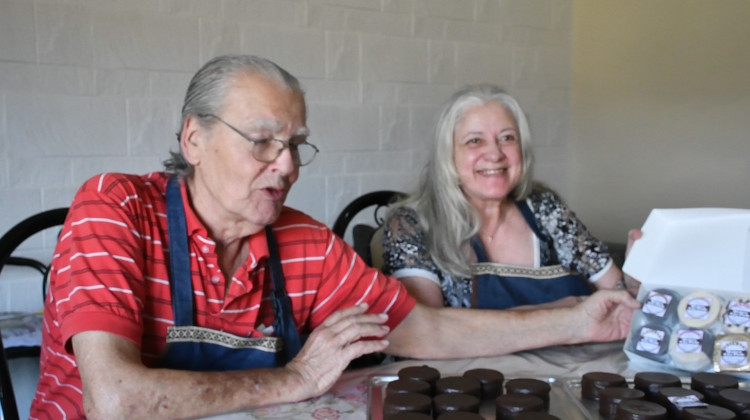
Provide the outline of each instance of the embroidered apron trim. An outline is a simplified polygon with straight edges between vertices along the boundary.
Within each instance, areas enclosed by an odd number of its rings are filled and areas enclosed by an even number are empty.
[[[548,266],[536,268],[494,263],[488,262],[483,263],[476,263],[471,265],[471,272],[474,276],[487,274],[501,276],[505,276],[522,277],[538,279],[549,279],[572,273],[561,265]]]
[[[166,343],[183,342],[206,342],[220,345],[225,347],[237,349],[254,349],[269,352],[275,352],[284,349],[283,340],[275,337],[250,338],[237,336],[232,334],[207,328],[195,326],[173,326],[168,328]]]

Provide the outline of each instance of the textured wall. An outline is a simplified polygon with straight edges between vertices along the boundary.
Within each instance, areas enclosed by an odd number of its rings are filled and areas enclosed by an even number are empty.
[[[739,0],[708,2],[700,0],[630,0],[575,0],[574,70],[569,201],[589,227],[604,239],[623,241],[629,228],[641,227],[652,208],[721,207],[750,208],[750,56],[750,2]]]
[[[145,172],[159,169],[170,148],[175,148],[181,102],[190,76],[208,59],[222,53],[253,53],[272,59],[300,77],[307,92],[311,140],[322,152],[311,166],[305,168],[287,203],[330,225],[347,202],[364,192],[385,188],[409,191],[421,170],[438,106],[462,84],[486,81],[498,83],[517,96],[530,115],[539,163],[538,176],[565,192],[571,74],[572,0],[0,0],[0,233],[27,216],[41,210],[68,205],[81,182],[100,171]],[[23,283],[29,273],[9,269],[0,279],[0,310],[41,308],[38,284]],[[55,238],[51,232],[24,245],[29,254],[49,253]]]
[[[0,217],[0,233],[31,213],[69,204],[79,184],[99,171],[145,172],[158,169],[169,148],[175,148],[181,102],[189,79],[201,64],[215,55],[232,52],[252,53],[271,58],[301,78],[307,93],[311,139],[322,152],[311,166],[305,168],[287,203],[330,225],[344,205],[361,193],[380,188],[410,190],[420,171],[438,107],[458,86],[486,80],[500,84],[518,97],[530,115],[539,162],[538,176],[565,191],[565,173],[568,143],[572,2],[553,0],[488,1],[484,0],[240,0],[158,0],[101,1],[87,0],[0,0]],[[45,242],[33,240],[28,248],[48,247],[55,237],[48,234]]]

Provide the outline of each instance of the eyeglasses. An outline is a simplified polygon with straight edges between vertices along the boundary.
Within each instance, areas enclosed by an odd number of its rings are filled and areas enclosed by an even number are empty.
[[[246,140],[253,144],[252,151],[253,157],[260,162],[271,163],[275,161],[282,153],[285,149],[289,148],[294,164],[298,166],[305,166],[312,162],[319,150],[316,146],[306,141],[295,143],[274,138],[254,139],[245,134],[215,114],[201,114],[197,117],[206,118],[213,118],[221,122]]]

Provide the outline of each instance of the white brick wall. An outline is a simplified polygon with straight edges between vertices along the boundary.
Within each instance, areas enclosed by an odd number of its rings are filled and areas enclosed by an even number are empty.
[[[46,209],[68,205],[80,183],[100,171],[144,172],[158,169],[170,148],[175,148],[180,106],[190,76],[208,59],[221,53],[254,53],[274,60],[300,78],[307,91],[312,139],[323,152],[311,166],[304,169],[288,203],[331,225],[339,211],[354,197],[375,189],[411,190],[423,165],[437,108],[458,86],[481,81],[496,82],[515,94],[529,112],[539,160],[537,176],[564,191],[568,142],[572,22],[572,0],[138,0],[116,1],[84,0],[0,0],[0,233],[27,216]],[[6,274],[0,278],[1,310],[26,309],[40,304],[35,293],[38,284],[26,285]],[[36,240],[25,247],[31,253],[50,247],[53,240]]]
[[[324,154],[305,172],[325,182],[330,177],[354,177],[360,181],[343,185],[344,191],[329,191],[334,204],[315,203],[294,190],[289,202],[330,224],[344,203],[369,188],[410,188],[422,162],[437,107],[457,87],[468,82],[489,81],[501,84],[518,96],[531,115],[537,148],[566,149],[568,134],[572,1],[544,0],[378,0],[156,1],[98,2],[91,0],[0,0],[0,157],[3,163],[0,178],[0,232],[25,215],[68,202],[79,183],[96,172],[107,170],[135,172],[156,169],[174,142],[180,104],[189,77],[208,57],[227,52],[255,53],[275,60],[301,78],[308,92],[312,140],[319,144]],[[540,162],[543,167],[565,167],[565,162]],[[371,163],[366,171],[356,161],[383,162],[383,167]]]
[[[68,204],[81,181],[100,171],[144,172],[157,169],[175,143],[180,106],[188,80],[201,64],[217,54],[232,52],[253,53],[272,58],[301,79],[307,91],[312,139],[322,151],[315,163],[305,169],[297,187],[288,202],[329,224],[348,201],[369,190],[384,188],[410,190],[423,166],[437,108],[458,86],[486,80],[502,85],[518,97],[530,114],[539,160],[538,176],[564,190],[565,160],[558,159],[568,147],[572,0],[130,0],[126,2],[83,0],[0,0],[0,233],[31,213]],[[34,251],[39,243],[25,246]]]
[[[538,176],[564,190],[565,160],[556,159],[568,147],[572,0],[381,0],[154,1],[100,2],[92,0],[0,0],[0,209],[0,233],[30,213],[68,204],[81,181],[100,171],[143,172],[156,169],[174,146],[181,102],[189,78],[200,65],[214,55],[230,52],[254,53],[271,58],[301,78],[307,91],[312,139],[323,151],[315,163],[303,171],[303,177],[288,202],[329,224],[348,201],[360,194],[378,188],[411,190],[423,164],[437,109],[453,90],[466,83],[489,81],[502,85],[518,97],[529,112],[539,158]],[[326,200],[317,192],[324,188]]]

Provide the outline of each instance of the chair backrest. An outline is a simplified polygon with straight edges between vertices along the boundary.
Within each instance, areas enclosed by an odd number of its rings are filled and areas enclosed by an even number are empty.
[[[68,207],[48,210],[38,213],[27,218],[18,223],[5,233],[0,239],[0,274],[6,265],[17,265],[28,266],[37,269],[42,275],[44,280],[42,286],[42,297],[46,288],[46,278],[48,265],[34,259],[12,255],[16,250],[25,240],[38,233],[52,227],[58,226],[62,226],[68,213]]]
[[[381,190],[367,193],[353,200],[343,209],[335,221],[333,225],[332,231],[341,238],[345,238],[349,224],[362,212],[372,207],[372,224],[358,223],[351,227],[352,241],[352,247],[368,264],[372,265],[372,260],[370,248],[370,241],[375,232],[384,222],[385,211],[388,205],[406,196],[404,193],[390,190]]]
[[[6,265],[18,265],[32,267],[40,272],[42,280],[41,300],[43,303],[46,287],[46,282],[49,265],[35,259],[13,255],[16,250],[25,240],[38,233],[56,226],[61,226],[64,222],[68,212],[68,208],[57,208],[33,215],[23,220],[14,226],[0,238],[0,273]],[[17,357],[38,357],[40,349],[36,346],[28,347],[24,346],[5,349],[2,341],[2,337],[0,333],[0,410],[1,408],[0,419],[7,420],[19,420],[19,414],[7,359]]]

